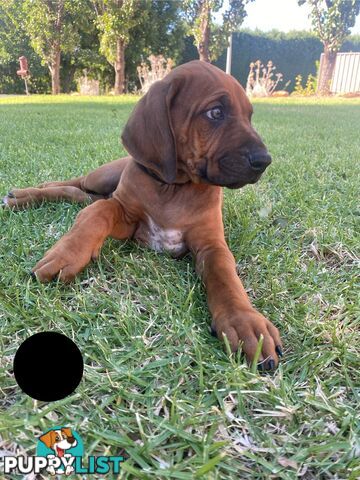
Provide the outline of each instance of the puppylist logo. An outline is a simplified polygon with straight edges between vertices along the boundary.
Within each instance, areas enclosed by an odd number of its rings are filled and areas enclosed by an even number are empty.
[[[29,457],[17,456],[5,456],[0,463],[1,469],[6,474],[18,473],[25,474],[33,473],[38,475],[44,468],[51,475],[64,475],[68,476],[72,474],[97,474],[104,475],[110,473],[119,474],[121,462],[125,460],[123,456],[89,456],[85,465],[83,443],[78,433],[70,428],[62,426],[57,426],[48,430],[39,437],[36,449],[36,456]]]

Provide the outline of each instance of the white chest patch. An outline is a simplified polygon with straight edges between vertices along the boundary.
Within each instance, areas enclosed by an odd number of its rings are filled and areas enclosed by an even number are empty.
[[[164,251],[177,255],[183,253],[186,249],[186,247],[183,238],[183,234],[180,230],[170,229],[163,229],[158,226],[149,216],[148,218],[148,243],[151,248],[159,252]]]

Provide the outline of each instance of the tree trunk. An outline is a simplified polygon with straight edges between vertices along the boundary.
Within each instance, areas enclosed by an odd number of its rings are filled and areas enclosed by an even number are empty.
[[[63,20],[64,8],[64,0],[58,0],[57,4],[53,2],[54,7],[56,4],[56,18],[55,23],[56,39],[53,44],[51,61],[50,70],[52,81],[52,94],[56,95],[60,93],[60,72],[61,50],[61,32]]]
[[[336,52],[330,51],[328,47],[325,44],[323,59],[319,73],[318,83],[317,88],[317,94],[322,95],[328,95],[331,93],[330,89],[334,71],[336,59]]]
[[[210,6],[208,0],[202,0],[200,10],[200,30],[201,34],[200,40],[198,44],[198,48],[199,58],[201,61],[210,62],[209,46],[210,38]]]
[[[124,93],[125,75],[125,44],[123,40],[119,39],[117,41],[116,55],[116,59],[114,63],[115,75],[115,80],[114,91],[115,95],[119,95]]]
[[[71,66],[66,65],[67,68],[65,69],[64,61],[63,60],[61,69],[62,71],[62,75],[60,75],[60,79],[61,89],[63,93],[70,93],[73,86],[74,78],[76,71],[77,66],[75,65],[69,65]]]
[[[52,95],[56,95],[60,93],[60,48],[58,48],[56,52],[54,54],[53,59],[49,67],[51,75],[52,85]]]

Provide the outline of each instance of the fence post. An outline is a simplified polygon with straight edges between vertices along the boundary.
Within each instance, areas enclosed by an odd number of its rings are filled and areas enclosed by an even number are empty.
[[[226,73],[230,75],[231,74],[231,70],[232,52],[232,35],[231,33],[228,40],[229,42],[229,44],[227,48],[227,52],[226,67]]]

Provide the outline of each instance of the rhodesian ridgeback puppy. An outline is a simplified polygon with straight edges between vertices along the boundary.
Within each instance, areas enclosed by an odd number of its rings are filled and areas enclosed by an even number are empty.
[[[254,357],[260,336],[263,340],[260,362],[263,369],[274,369],[283,351],[278,329],[253,307],[236,272],[236,263],[225,241],[222,217],[222,187],[237,188],[257,182],[272,160],[267,150],[251,123],[252,107],[243,89],[235,79],[214,66],[200,61],[193,61],[176,68],[161,81],[156,82],[137,104],[125,127],[122,136],[123,144],[130,155],[102,166],[85,176],[62,182],[46,183],[38,187],[13,190],[3,201],[9,207],[23,207],[36,202],[66,200],[90,204],[80,212],[72,229],[52,247],[34,267],[33,273],[40,282],[48,282],[56,277],[65,282],[71,281],[92,259],[96,259],[107,236],[122,240],[132,238],[159,251],[166,250],[176,257],[190,250],[195,258],[196,268],[206,287],[208,304],[212,317],[212,330],[221,340],[225,334],[232,350],[236,352],[240,343],[250,363]]]

